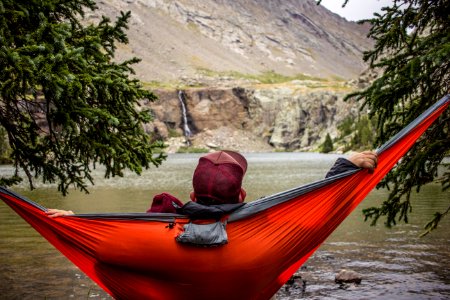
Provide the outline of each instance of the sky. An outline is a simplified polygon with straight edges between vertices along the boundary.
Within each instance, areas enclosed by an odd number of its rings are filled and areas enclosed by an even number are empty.
[[[345,0],[322,0],[321,4],[331,11],[338,14],[343,17],[350,21],[356,21],[373,17],[373,12],[381,12],[381,8],[386,6],[390,6],[393,2],[393,0],[350,0],[344,8],[341,7]]]

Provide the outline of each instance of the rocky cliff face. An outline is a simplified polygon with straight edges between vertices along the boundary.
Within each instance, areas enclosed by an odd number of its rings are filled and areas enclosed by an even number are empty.
[[[322,6],[317,6],[315,0],[206,0],[202,1],[186,0],[99,0],[99,11],[87,15],[87,20],[96,21],[102,13],[113,18],[121,11],[131,11],[132,15],[128,32],[130,43],[119,47],[117,55],[119,60],[136,56],[142,58],[142,62],[135,67],[139,78],[146,81],[186,80],[205,77],[205,69],[209,72],[239,72],[245,74],[254,74],[270,71],[286,75],[303,74],[322,77],[330,77],[337,76],[349,79],[357,76],[364,68],[361,53],[371,47],[372,43],[366,36],[369,28],[346,20],[332,13]]]
[[[188,140],[193,146],[213,149],[217,148],[244,151],[300,150],[305,151],[316,150],[323,141],[328,132],[332,138],[338,135],[337,125],[346,117],[358,115],[359,110],[356,104],[351,102],[343,102],[343,97],[346,93],[346,89],[317,91],[292,84],[274,88],[193,89],[183,91],[186,110],[186,117],[192,136],[185,138],[183,113],[177,91],[156,91],[159,99],[156,103],[146,103],[151,109],[156,119],[152,124],[147,124],[146,131],[154,133],[169,141],[172,147],[168,150],[172,152]]]
[[[242,74],[256,74],[271,72],[286,75],[304,74],[326,78],[340,77],[354,79],[365,67],[362,61],[362,53],[373,45],[366,37],[369,28],[345,20],[316,4],[314,0],[98,0],[98,12],[87,13],[87,21],[98,21],[101,14],[114,18],[122,11],[132,11],[128,34],[130,43],[126,45],[119,45],[117,59],[121,60],[136,56],[143,60],[135,68],[137,77],[145,82],[155,81],[162,82],[173,81],[182,86],[191,86],[200,83],[208,88],[185,90],[183,96],[186,112],[184,116],[177,90],[155,90],[160,99],[155,103],[143,103],[151,108],[155,117],[154,122],[145,125],[148,132],[169,141],[169,151],[174,151],[186,142],[183,120],[185,115],[191,135],[187,140],[194,146],[206,148],[225,148],[246,151],[270,151],[274,149],[295,150],[316,150],[328,133],[334,138],[337,134],[337,126],[346,116],[356,116],[358,110],[355,104],[342,102],[343,95],[349,90],[343,87],[332,88],[321,86],[320,82],[300,81],[282,85],[259,87],[254,82],[243,84],[232,77],[227,86],[223,84],[230,72]]]

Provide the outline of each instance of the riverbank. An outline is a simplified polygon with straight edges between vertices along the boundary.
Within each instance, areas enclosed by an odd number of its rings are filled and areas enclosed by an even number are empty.
[[[268,142],[261,138],[255,136],[251,133],[243,130],[239,130],[228,127],[222,127],[215,129],[206,129],[190,138],[182,137],[173,137],[166,140],[165,143],[167,147],[165,151],[168,153],[191,152],[207,152],[224,149],[248,153],[265,152],[273,152],[277,151],[274,147],[270,146]]]

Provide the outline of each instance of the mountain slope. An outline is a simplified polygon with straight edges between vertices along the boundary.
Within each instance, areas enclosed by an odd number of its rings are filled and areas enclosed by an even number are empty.
[[[362,61],[362,52],[372,47],[372,42],[366,38],[368,27],[349,22],[321,6],[317,6],[314,0],[205,0],[201,1],[189,0],[103,0],[98,2],[99,10],[88,15],[88,19],[96,21],[100,14],[115,17],[121,11],[131,11],[132,15],[128,32],[130,43],[119,47],[117,58],[124,59],[136,56],[143,60],[135,68],[140,79],[144,81],[167,81],[198,77],[202,74],[234,71],[245,74],[254,74],[271,71],[285,75],[305,74],[310,76],[355,78],[365,67]]]

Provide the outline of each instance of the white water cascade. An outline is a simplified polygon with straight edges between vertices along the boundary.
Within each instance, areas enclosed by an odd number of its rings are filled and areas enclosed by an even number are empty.
[[[188,141],[192,134],[190,129],[188,125],[187,116],[187,112],[185,104],[185,101],[184,92],[180,90],[179,92],[178,90],[178,96],[180,103],[182,112],[183,122],[183,130],[187,141]]]

